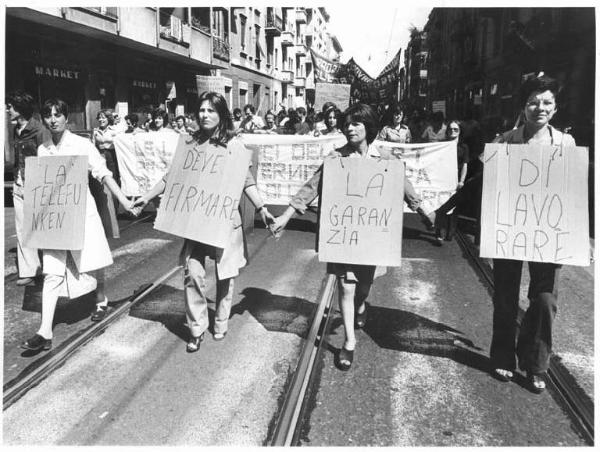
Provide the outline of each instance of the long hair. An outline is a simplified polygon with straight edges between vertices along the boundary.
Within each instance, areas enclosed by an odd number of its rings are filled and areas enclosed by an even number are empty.
[[[221,94],[214,92],[203,92],[199,97],[197,107],[194,114],[197,122],[200,124],[199,109],[204,101],[208,101],[212,105],[219,116],[219,123],[211,138],[217,141],[218,144],[224,145],[229,141],[233,127],[233,123],[231,117],[231,112],[230,112],[225,99]],[[200,128],[194,135],[195,138],[199,138],[203,133]]]
[[[108,123],[108,125],[114,125],[114,114],[112,110],[110,109],[103,109],[97,112],[96,119],[98,120],[100,117],[100,115],[104,115],[107,119]]]
[[[376,113],[370,105],[359,103],[355,103],[343,112],[341,119],[339,124],[343,125],[343,129],[346,130],[346,125],[352,122],[359,122],[364,124],[366,131],[366,139],[368,144],[370,144],[375,140],[380,128],[380,124]]]

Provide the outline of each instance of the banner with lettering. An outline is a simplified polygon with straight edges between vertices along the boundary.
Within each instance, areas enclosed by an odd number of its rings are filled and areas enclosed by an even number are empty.
[[[327,158],[324,163],[322,186],[321,212],[319,226],[319,261],[330,262],[382,266],[401,266],[402,227],[403,221],[404,165],[401,161],[394,159],[371,159]]]
[[[277,135],[258,135],[246,134],[241,136],[245,146],[256,154],[258,159],[257,178],[257,188],[266,204],[287,205],[292,197],[304,183],[310,179],[322,163],[325,156],[329,154],[333,149],[343,146],[346,142],[346,138],[342,135],[313,137],[309,136]]]
[[[121,189],[126,196],[141,196],[152,188],[156,183],[162,179],[169,169],[180,137],[190,140],[190,136],[183,136],[170,129],[164,129],[160,131],[152,131],[145,133],[124,133],[116,135],[114,139],[114,144],[118,161],[121,181]]]
[[[88,185],[88,157],[80,155],[27,157],[25,163],[24,210],[23,241],[24,246],[31,248],[70,250],[81,250],[83,246],[85,229],[86,202]]]
[[[335,81],[337,77],[337,73],[340,67],[340,63],[329,60],[312,49],[310,49],[312,59],[314,68],[314,76],[315,82],[320,82],[331,83]]]
[[[391,153],[406,163],[406,176],[410,181],[418,195],[423,199],[423,207],[425,211],[435,210],[452,196],[455,192],[458,181],[456,142],[414,143],[394,143],[375,140],[373,146],[383,155]],[[407,206],[405,211],[410,211]]]
[[[481,232],[481,244],[480,253],[482,257],[586,266],[590,265],[588,202],[588,149],[584,147],[564,148],[546,145],[519,145],[494,143],[486,145],[484,152],[484,173],[482,197]]]
[[[158,211],[154,227],[165,232],[221,248],[226,248],[230,243],[233,227],[233,218],[236,213],[251,160],[251,151],[247,149],[237,140],[231,141],[227,147],[211,145],[207,142],[200,144],[192,140],[181,139],[179,143],[167,178],[165,190]]]

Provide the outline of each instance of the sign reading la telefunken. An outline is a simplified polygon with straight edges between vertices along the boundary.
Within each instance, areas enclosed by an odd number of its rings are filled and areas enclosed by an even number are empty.
[[[88,157],[79,155],[61,156],[27,157],[25,162],[24,212],[23,241],[24,246],[32,248],[70,250],[79,250],[83,248],[88,178]]]
[[[326,158],[324,164],[320,222],[319,227],[319,260],[326,262],[387,266],[401,266],[401,253],[403,209],[404,164],[397,159],[385,160],[342,158]]]
[[[152,188],[156,183],[162,179],[167,172],[173,159],[180,135],[168,128],[161,131],[152,131],[147,133],[127,134],[119,134],[115,136],[114,143],[120,172],[121,184],[121,189],[126,196],[141,196]]]
[[[394,143],[376,140],[372,145],[383,155],[391,153],[406,163],[406,177],[410,181],[423,202],[422,206],[425,211],[431,211],[436,209],[449,199],[455,192],[458,183],[456,142],[451,141],[428,143]],[[410,211],[407,206],[404,211]]]
[[[588,193],[588,149],[583,147],[564,148],[551,146],[529,145],[486,144],[484,155],[484,173],[482,199],[481,234],[481,256],[485,257],[586,266],[590,263],[589,244]]]
[[[233,226],[232,220],[237,210],[250,163],[251,153],[237,140],[231,141],[227,147],[213,146],[206,143],[200,144],[192,140],[181,139],[166,180],[166,185],[154,226],[158,230],[221,248],[226,248],[230,243]]]
[[[342,135],[314,137],[304,136],[274,135],[255,135],[247,134],[242,136],[245,146],[255,152],[258,158],[257,177],[257,188],[266,204],[287,205],[292,197],[313,175],[322,163],[325,156],[329,154],[333,149],[343,146],[346,142],[346,138]]]

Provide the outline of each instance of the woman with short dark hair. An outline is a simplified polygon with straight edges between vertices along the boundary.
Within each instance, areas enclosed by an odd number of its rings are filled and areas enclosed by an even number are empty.
[[[401,104],[397,104],[390,108],[386,114],[386,118],[388,123],[379,133],[377,139],[379,140],[397,143],[410,143],[412,138],[411,137],[410,129],[403,123],[404,116],[404,109]]]
[[[363,328],[367,320],[367,305],[366,301],[374,278],[375,266],[337,263],[328,263],[327,272],[336,275],[339,291],[339,304],[343,322],[345,334],[344,344],[336,357],[336,365],[342,370],[348,370],[352,365],[356,340],[354,328]],[[345,111],[342,116],[343,131],[347,139],[347,144],[334,151],[325,158],[395,158],[388,154],[384,156],[379,154],[376,148],[371,145],[375,139],[379,130],[379,122],[376,113],[370,106],[363,104],[354,104]],[[285,212],[275,220],[273,227],[275,233],[279,233],[296,213],[303,214],[315,198],[321,194],[323,171],[322,164],[310,180],[295,194]],[[429,220],[421,208],[421,200],[416,194],[409,180],[405,177],[405,200],[413,211],[417,211],[422,216]]]
[[[90,288],[85,282],[85,273],[94,272],[96,279],[96,309],[91,315],[92,321],[99,321],[105,317],[108,307],[108,302],[104,290],[104,267],[112,264],[112,257],[96,205],[88,188],[87,190],[83,245],[82,250],[67,250],[47,249],[43,250],[43,263],[44,283],[42,295],[42,311],[40,328],[35,335],[21,344],[22,348],[33,350],[49,350],[52,346],[52,330],[54,314],[59,295],[66,294],[73,298],[84,294]],[[38,147],[38,156],[82,155],[88,157],[88,166],[90,174],[109,189],[127,211],[131,209],[131,203],[120,190],[100,153],[89,140],[71,133],[67,128],[69,109],[67,104],[60,99],[50,99],[44,103],[41,112],[44,123],[52,137]],[[76,293],[80,289],[84,293]],[[78,283],[71,287],[74,281]]]
[[[553,321],[557,310],[557,284],[560,265],[550,263],[528,262],[530,278],[528,296],[530,304],[520,325],[517,338],[517,322],[521,276],[523,261],[504,259],[493,259],[494,290],[493,333],[490,354],[493,375],[504,382],[512,379],[518,362],[519,368],[526,373],[529,389],[538,394],[546,388],[544,377],[548,369],[551,354]],[[532,143],[567,148],[576,146],[573,137],[552,127],[549,123],[557,110],[556,97],[560,88],[556,80],[544,75],[524,81],[520,89],[520,99],[524,124],[497,137],[493,142],[520,144]]]
[[[206,289],[206,275],[205,260],[209,258],[215,260],[216,296],[216,305],[213,338],[221,341],[226,337],[233,296],[234,279],[239,273],[239,269],[246,265],[245,241],[240,208],[232,216],[232,225],[231,244],[223,249],[188,239],[185,240],[181,256],[185,269],[185,277],[184,281],[187,324],[191,335],[185,349],[190,353],[198,351],[209,323]],[[199,107],[195,114],[200,129],[192,135],[198,146],[207,147],[207,154],[213,149],[225,146],[231,153],[241,152],[244,146],[240,139],[233,137],[231,133],[232,125],[231,113],[223,96],[215,92],[203,92],[199,98]],[[274,219],[266,208],[257,188],[253,175],[249,168],[243,191],[253,204],[266,225]],[[135,203],[138,214],[149,201],[165,191],[167,175]]]

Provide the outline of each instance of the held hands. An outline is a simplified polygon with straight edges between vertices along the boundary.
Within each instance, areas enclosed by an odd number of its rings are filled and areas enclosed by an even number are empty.
[[[132,207],[131,212],[135,217],[139,216],[149,201],[147,200],[142,196],[132,203]]]
[[[267,208],[263,206],[258,211],[261,217],[261,219],[267,228],[271,229],[270,225],[274,222],[275,218],[273,216],[268,210]]]

